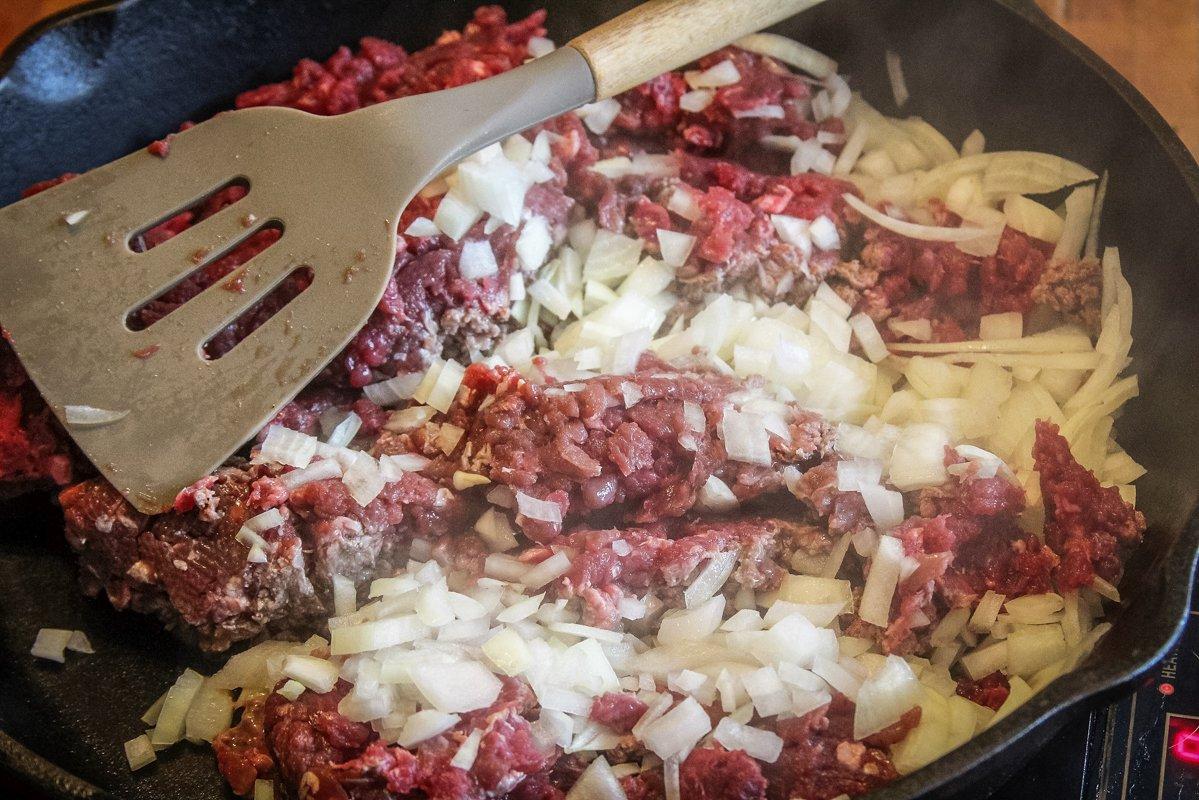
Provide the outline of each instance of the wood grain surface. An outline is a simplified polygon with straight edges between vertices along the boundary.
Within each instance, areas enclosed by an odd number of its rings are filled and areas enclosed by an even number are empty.
[[[1199,154],[1199,0],[1037,0],[1038,4],[1053,18],[1117,68],[1152,101],[1178,132],[1192,152]],[[38,19],[75,4],[79,0],[0,0],[0,48]],[[742,4],[729,2],[727,6],[740,8]]]

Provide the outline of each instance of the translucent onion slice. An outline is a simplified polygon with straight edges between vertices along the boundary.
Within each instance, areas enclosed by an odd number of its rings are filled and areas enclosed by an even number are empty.
[[[843,197],[848,205],[881,227],[903,236],[917,240],[951,242],[962,242],[978,238],[986,232],[983,228],[965,227],[954,228],[922,225],[897,219],[889,216],[876,209],[857,196],[847,192]]]
[[[743,49],[773,58],[822,80],[836,73],[837,62],[816,50],[787,37],[770,33],[756,33],[738,39],[734,44]]]
[[[81,427],[96,427],[110,424],[125,418],[131,412],[127,409],[123,410],[111,410],[98,408],[86,405],[68,405],[63,408],[66,422],[70,425]]]

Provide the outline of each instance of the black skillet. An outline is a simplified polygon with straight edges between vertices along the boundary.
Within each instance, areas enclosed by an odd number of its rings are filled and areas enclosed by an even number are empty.
[[[1029,149],[1058,153],[1112,175],[1103,226],[1104,243],[1120,245],[1135,294],[1135,364],[1143,390],[1117,425],[1121,440],[1150,473],[1139,482],[1139,502],[1151,526],[1121,588],[1126,599],[1112,631],[1080,670],[1059,680],[995,728],[929,767],[875,794],[876,799],[986,795],[1019,769],[1069,718],[1126,690],[1166,651],[1178,633],[1188,604],[1199,531],[1193,518],[1199,487],[1199,371],[1199,169],[1165,122],[1128,83],[1039,13],[1029,0],[833,0],[778,29],[832,54],[871,101],[893,113],[882,53],[888,47],[902,56],[912,97],[907,113],[920,114],[957,142],[976,126],[986,132],[989,149]],[[332,0],[131,0],[123,4],[97,3],[59,16],[24,35],[0,62],[0,202],[9,202],[31,182],[104,163],[169,132],[185,119],[201,119],[228,106],[237,91],[286,76],[299,57],[324,55],[369,33],[420,48],[444,29],[461,28],[476,1]],[[227,797],[208,751],[182,746],[162,755],[158,764],[134,776],[126,768],[120,743],[142,731],[137,718],[184,666],[215,667],[146,620],[80,598],[51,497],[43,492],[0,504],[0,762],[54,798],[193,799]],[[549,4],[551,35],[560,42],[634,4],[626,2],[512,0],[507,5],[514,17]],[[59,666],[33,662],[28,653],[38,627],[83,628],[99,651]]]

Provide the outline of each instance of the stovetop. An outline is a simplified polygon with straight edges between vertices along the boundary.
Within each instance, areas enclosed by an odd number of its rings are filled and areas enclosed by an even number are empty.
[[[1065,728],[1016,778],[993,794],[992,800],[1194,800],[1199,799],[1199,595],[1197,591],[1185,633],[1170,655],[1148,676],[1132,695]]]

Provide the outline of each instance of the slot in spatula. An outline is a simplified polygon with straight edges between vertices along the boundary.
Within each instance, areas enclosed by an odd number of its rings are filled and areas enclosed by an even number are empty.
[[[508,73],[466,86],[390,101],[340,116],[320,117],[286,108],[257,108],[225,113],[174,136],[165,159],[143,150],[0,210],[0,320],[25,368],[50,406],[97,468],[137,509],[151,514],[168,508],[180,489],[216,467],[257,431],[346,345],[379,301],[394,264],[399,213],[423,186],[461,158],[512,133],[596,99],[611,96],[813,5],[818,0],[653,0]],[[283,230],[279,241],[247,262],[234,292],[220,280],[148,328],[134,331],[125,323],[130,314],[196,270],[233,249],[267,224]],[[220,359],[206,358],[204,343],[301,267],[311,269],[311,285]],[[236,181],[249,186],[246,197],[144,253],[130,247],[138,232]],[[83,422],[68,422],[68,407],[114,411]]]

